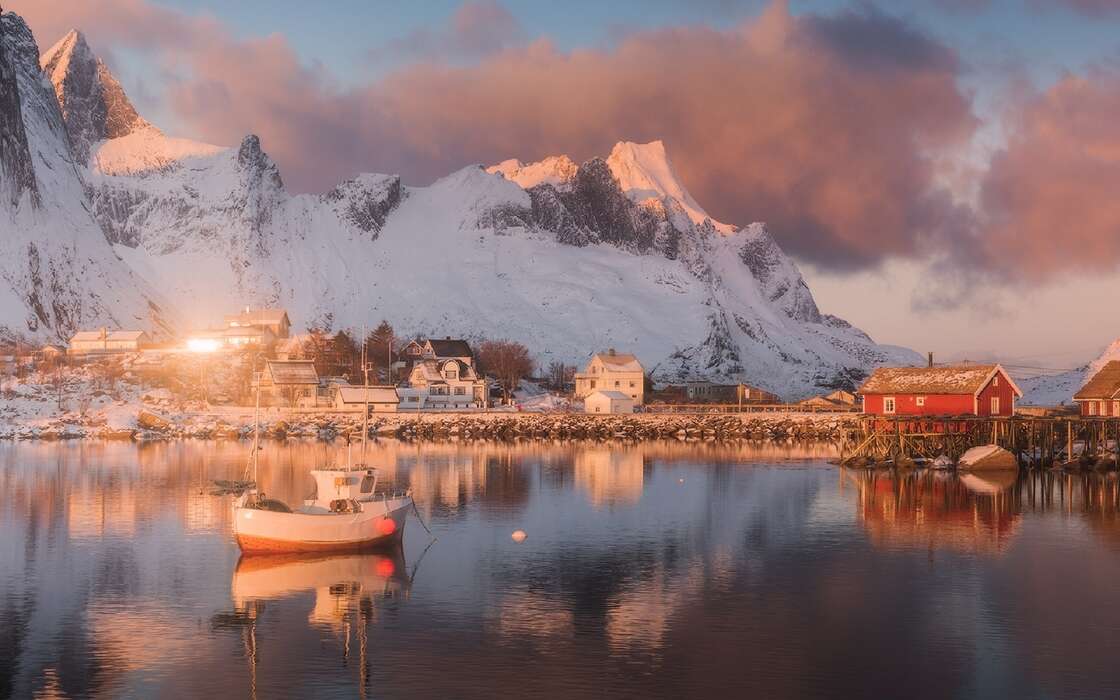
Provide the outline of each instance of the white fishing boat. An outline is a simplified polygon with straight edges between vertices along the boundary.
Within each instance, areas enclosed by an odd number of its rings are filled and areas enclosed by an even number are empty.
[[[365,464],[365,439],[362,440],[362,457],[355,466],[348,463],[345,467],[317,469],[310,471],[316,483],[316,495],[294,509],[281,501],[269,498],[259,489],[257,476],[259,445],[259,382],[258,378],[257,406],[251,462],[253,476],[252,485],[237,498],[234,505],[233,530],[238,546],[246,553],[354,551],[393,544],[400,541],[409,511],[414,508],[410,492],[393,494],[377,492],[377,470]],[[368,404],[363,424],[363,436],[368,436]],[[368,364],[363,362],[368,387]]]

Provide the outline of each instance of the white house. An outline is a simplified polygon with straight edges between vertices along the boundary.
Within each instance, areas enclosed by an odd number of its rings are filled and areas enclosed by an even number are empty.
[[[635,405],[641,405],[644,401],[644,369],[634,354],[618,353],[612,348],[606,352],[596,353],[589,362],[584,371],[575,375],[576,399],[582,399],[597,391],[614,391],[622,393],[632,399]]]
[[[138,330],[124,330],[108,331],[105,327],[95,331],[79,331],[70,338],[68,352],[75,355],[99,353],[103,354],[136,352],[151,344],[151,340],[146,332]]]
[[[316,407],[319,378],[312,360],[291,360],[287,361],[267,360],[265,371],[261,373],[260,386],[262,399],[272,404],[293,407]]]
[[[422,360],[414,365],[409,376],[409,387],[417,392],[409,395],[420,396],[424,408],[484,408],[487,404],[486,382],[477,374],[472,366],[458,359]]]
[[[635,400],[628,395],[619,391],[607,390],[596,390],[584,398],[585,413],[602,414],[626,414],[634,412]]]
[[[366,387],[362,386],[342,385],[333,385],[332,390],[332,407],[338,411],[350,411],[361,412],[367,404]],[[368,405],[371,413],[392,413],[397,412],[400,399],[396,387],[392,386],[369,386],[368,391]]]

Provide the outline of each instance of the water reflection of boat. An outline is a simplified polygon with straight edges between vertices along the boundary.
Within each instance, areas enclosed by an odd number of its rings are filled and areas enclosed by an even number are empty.
[[[314,622],[332,623],[344,617],[346,612],[357,609],[363,599],[393,599],[407,596],[410,582],[401,548],[397,547],[389,552],[326,556],[294,554],[243,556],[235,567],[231,587],[231,594],[236,610],[250,610],[258,601],[275,600],[313,590],[316,594],[316,602],[311,617]]]

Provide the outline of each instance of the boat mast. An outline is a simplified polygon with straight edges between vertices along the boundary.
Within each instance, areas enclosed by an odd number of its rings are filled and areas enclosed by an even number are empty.
[[[260,383],[262,379],[262,373],[257,371],[257,357],[254,357],[253,366],[253,371],[256,381],[255,413],[254,414],[254,430],[253,453],[252,457],[253,463],[253,479],[254,485],[259,494],[258,476],[259,454],[260,426]]]
[[[366,468],[366,443],[368,439],[369,398],[369,376],[370,364],[367,360],[367,344],[363,338],[362,353],[362,368],[364,376],[364,402],[362,436],[361,466]]]

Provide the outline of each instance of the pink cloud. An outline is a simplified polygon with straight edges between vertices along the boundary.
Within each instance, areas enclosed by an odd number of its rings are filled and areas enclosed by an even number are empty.
[[[1039,280],[1070,269],[1092,272],[1113,272],[1120,261],[1120,205],[1115,194],[1120,190],[1120,133],[1115,116],[1120,113],[1120,70],[1101,69],[1086,77],[1068,76],[1043,93],[1034,96],[1019,108],[1007,147],[994,157],[982,186],[982,206],[985,218],[984,240],[991,252],[990,260],[1001,262],[1007,275]]]

